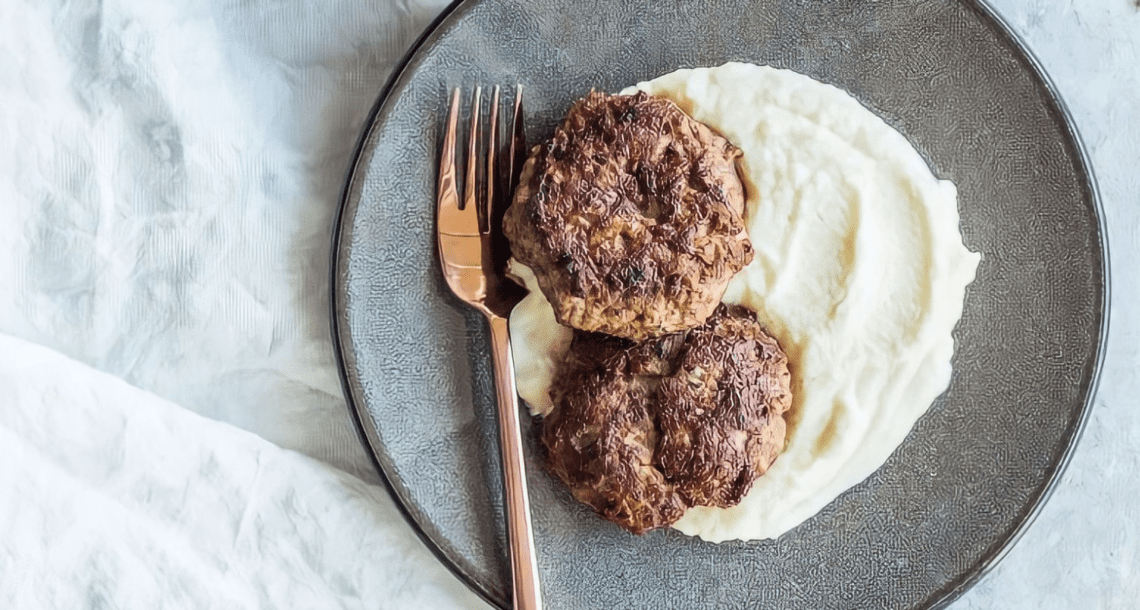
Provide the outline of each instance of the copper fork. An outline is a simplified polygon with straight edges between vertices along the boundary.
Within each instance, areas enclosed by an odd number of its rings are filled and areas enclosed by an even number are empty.
[[[456,173],[456,147],[460,94],[459,88],[453,93],[441,155],[438,186],[437,241],[443,275],[455,295],[484,314],[490,327],[505,494],[505,502],[513,586],[513,607],[517,610],[541,610],[542,605],[532,532],[508,322],[509,313],[526,292],[503,274],[509,251],[501,232],[502,213],[517,181],[525,146],[522,125],[521,86],[517,89],[507,157],[498,162],[500,90],[495,86],[489,111],[488,141],[485,147],[480,146],[480,88],[475,89],[468,132],[467,160],[462,199]]]

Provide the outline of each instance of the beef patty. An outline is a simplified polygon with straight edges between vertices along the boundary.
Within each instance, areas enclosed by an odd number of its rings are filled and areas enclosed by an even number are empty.
[[[744,191],[735,166],[742,153],[728,141],[681,111],[673,102],[641,93],[629,97],[592,92],[573,106],[548,143],[533,148],[523,168],[518,188],[503,220],[515,258],[532,268],[561,325],[638,340],[692,327],[705,321],[719,302],[730,278],[752,260],[753,253],[742,218]]]
[[[555,408],[543,421],[542,439],[549,468],[568,485],[574,496],[614,523],[638,534],[674,523],[692,505],[727,507],[738,503],[759,476],[766,472],[783,448],[786,427],[783,416],[791,404],[790,375],[785,354],[748,309],[720,305],[702,326],[640,342],[577,330],[551,390]]]

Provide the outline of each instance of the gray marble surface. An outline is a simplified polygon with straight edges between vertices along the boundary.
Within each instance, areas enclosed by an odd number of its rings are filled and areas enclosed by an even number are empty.
[[[372,102],[399,58],[446,3],[438,0],[283,2],[84,0],[61,3],[10,0],[0,4],[0,332],[13,338],[5,346],[31,345],[56,352],[53,369],[70,376],[78,369],[128,383],[164,405],[162,413],[196,412],[183,444],[201,448],[221,436],[269,455],[306,453],[303,471],[321,482],[310,486],[359,505],[376,502],[356,528],[339,536],[371,535],[381,548],[367,573],[344,572],[370,587],[326,598],[329,606],[411,608],[485,608],[420,545],[377,483],[345,410],[328,335],[328,242],[337,199],[353,146]],[[1140,545],[1136,496],[1140,489],[1140,455],[1131,441],[1140,435],[1140,418],[1133,406],[1140,389],[1140,315],[1132,305],[1140,295],[1140,173],[1140,6],[1132,0],[990,0],[995,9],[1025,41],[1057,86],[1089,151],[1104,202],[1112,278],[1110,334],[1095,408],[1070,466],[1038,519],[994,571],[953,604],[953,608],[1129,608],[1140,594],[1134,564]],[[0,422],[2,446],[52,447],[12,405],[32,410],[51,401],[19,399],[22,378],[9,367]],[[35,514],[59,518],[52,503],[76,498],[44,492],[16,508],[14,493],[43,490],[8,466],[0,466],[0,516]],[[97,607],[97,596],[16,597],[19,587],[0,575],[0,599],[39,599],[41,607]],[[248,575],[253,590],[280,581],[288,567],[265,567]],[[281,598],[254,596],[238,607],[280,607]],[[95,575],[61,584],[62,590],[108,579]],[[0,567],[14,567],[11,544],[0,551]],[[26,578],[52,579],[51,560]],[[121,607],[151,607],[139,598],[115,598]],[[180,607],[208,606],[210,597],[190,597]],[[41,398],[62,385],[44,382]],[[322,544],[301,536],[297,546]]]

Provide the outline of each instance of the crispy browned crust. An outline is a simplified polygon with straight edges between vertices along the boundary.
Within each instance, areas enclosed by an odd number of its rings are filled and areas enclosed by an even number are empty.
[[[783,448],[786,430],[783,415],[791,405],[790,375],[785,354],[745,308],[720,306],[705,323],[697,328],[636,343],[607,335],[577,331],[551,391],[556,409],[543,420],[542,439],[549,468],[570,487],[575,497],[609,520],[637,534],[674,523],[690,505],[729,506],[737,504],[759,476],[766,472]]]
[[[741,151],[713,131],[688,116],[672,102],[641,93],[628,97],[591,93],[574,105],[548,144],[533,147],[503,225],[516,259],[534,269],[540,287],[563,325],[637,340],[690,328],[703,322],[717,305],[730,278],[752,260],[753,253],[742,218],[744,191],[735,167]]]

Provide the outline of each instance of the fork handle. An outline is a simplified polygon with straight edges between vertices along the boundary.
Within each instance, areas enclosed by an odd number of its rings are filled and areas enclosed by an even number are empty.
[[[518,403],[507,318],[491,315],[488,319],[490,327],[504,478],[508,541],[510,552],[515,610],[542,610],[542,605],[532,529],[524,462]]]

